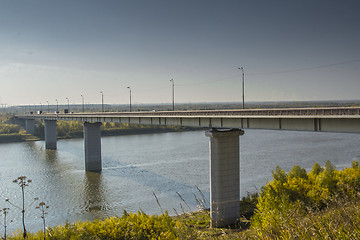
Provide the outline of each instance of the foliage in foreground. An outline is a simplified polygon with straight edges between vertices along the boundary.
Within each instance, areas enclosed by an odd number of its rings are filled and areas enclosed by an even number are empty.
[[[279,223],[265,229],[253,229],[252,234],[255,232],[257,237],[263,239],[360,239],[360,207],[359,200],[336,200],[334,199],[330,205],[325,209],[321,211],[316,211],[308,210],[306,214],[301,213],[294,210],[283,213]]]
[[[142,212],[134,213],[130,213],[124,212],[123,217],[111,217],[104,220],[98,220],[91,222],[87,221],[85,222],[67,223],[63,226],[59,225],[48,229],[47,234],[47,239],[61,240],[66,239],[70,239],[74,240],[81,239],[192,239],[196,238],[195,232],[181,222],[174,221],[167,213],[158,216],[156,215],[150,216]],[[28,239],[44,239],[43,231],[38,232],[33,234],[31,233],[28,234]],[[22,239],[23,237],[22,232],[18,232],[12,237],[7,238],[9,239]]]
[[[343,170],[336,170],[334,166],[328,161],[324,167],[321,167],[316,163],[308,174],[303,168],[296,166],[288,173],[278,167],[273,173],[273,180],[263,187],[262,191],[258,200],[257,209],[251,221],[252,229],[258,233],[259,237],[266,238],[283,238],[288,239],[296,236],[300,238],[347,238],[360,237],[360,228],[358,227],[360,222],[359,200],[360,180],[360,168],[358,162],[354,161],[351,168],[347,168]]]

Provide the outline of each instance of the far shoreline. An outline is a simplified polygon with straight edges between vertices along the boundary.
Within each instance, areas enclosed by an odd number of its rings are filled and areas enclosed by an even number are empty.
[[[145,134],[164,133],[181,132],[196,131],[205,130],[208,128],[185,127],[179,129],[169,128],[143,128],[121,129],[106,129],[101,131],[101,137],[117,136],[132,135],[141,135]],[[7,143],[27,142],[38,141],[43,141],[44,138],[39,137],[29,134],[22,134],[0,134],[0,144]],[[58,140],[63,139],[78,139],[83,138],[83,136],[75,135],[70,137],[57,137]]]

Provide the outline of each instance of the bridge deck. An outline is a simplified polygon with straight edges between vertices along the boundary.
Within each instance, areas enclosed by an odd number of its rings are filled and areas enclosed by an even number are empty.
[[[90,122],[111,122],[154,125],[170,125],[200,127],[233,128],[275,129],[280,130],[322,131],[341,132],[360,132],[360,107],[331,107],[329,108],[300,108],[266,109],[246,109],[224,110],[203,110],[181,111],[161,111],[127,112],[103,112],[81,113],[57,114],[30,114],[18,115],[17,118],[48,120],[60,120]]]

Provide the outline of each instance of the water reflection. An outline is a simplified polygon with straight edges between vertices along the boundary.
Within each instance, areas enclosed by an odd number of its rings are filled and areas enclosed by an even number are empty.
[[[102,173],[107,176],[111,176],[115,178],[121,176],[119,179],[120,185],[128,183],[131,184],[138,184],[149,189],[157,194],[164,194],[168,197],[179,198],[177,192],[188,196],[188,200],[191,204],[195,204],[195,198],[192,197],[195,193],[198,194],[197,192],[196,185],[189,184],[186,180],[181,182],[179,179],[174,179],[168,176],[160,174],[159,171],[162,167],[154,163],[149,166],[146,166],[142,164],[137,165],[135,164],[126,165],[121,163],[117,161],[118,167],[105,168]],[[210,196],[210,192],[209,193],[208,189],[202,191],[206,196]],[[191,174],[191,170],[188,170],[188,176],[192,175]],[[179,176],[184,173],[178,172]],[[168,166],[168,172],[171,167]],[[194,173],[192,174],[198,175],[198,173]],[[173,171],[174,174],[178,171]],[[155,168],[150,168],[155,166]]]
[[[56,150],[52,150],[46,149],[45,152],[45,159],[46,163],[53,164],[57,162],[58,158],[58,152]]]
[[[103,177],[101,173],[93,172],[86,172],[84,175],[84,187],[83,192],[84,190],[83,199],[84,203],[83,208],[83,212],[92,214],[94,218],[98,218],[102,219],[107,216],[106,211],[109,210],[109,205],[107,202],[104,192],[108,192],[103,182]]]

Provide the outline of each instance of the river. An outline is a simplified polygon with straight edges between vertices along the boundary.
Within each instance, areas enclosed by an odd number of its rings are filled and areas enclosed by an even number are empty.
[[[28,206],[26,210],[26,222],[28,231],[42,230],[41,212],[34,207],[42,200],[49,206],[46,217],[47,225],[52,226],[80,220],[90,220],[116,215],[121,216],[124,210],[133,212],[141,210],[149,214],[162,214],[153,193],[155,193],[162,208],[168,210],[170,215],[197,209],[197,204],[194,195],[201,199],[201,193],[197,190],[197,186],[209,201],[209,140],[202,131],[184,132],[106,137],[102,137],[102,151],[103,171],[99,173],[84,172],[84,148],[82,139],[58,140],[58,150],[44,150],[44,141],[0,144],[0,208],[10,207],[8,217],[8,230],[12,231],[21,228],[21,211],[5,202],[6,198],[19,207],[21,203],[21,188],[11,181],[23,175],[33,180],[25,190],[25,198]],[[241,195],[245,196],[248,192],[254,192],[271,179],[271,173],[278,165],[288,172],[295,164],[310,170],[316,161],[323,166],[328,159],[339,169],[350,166],[353,160],[357,160],[360,155],[360,134],[353,134],[258,130],[245,130],[245,135],[240,137]],[[31,203],[36,196],[40,201]],[[187,204],[182,201],[177,192],[183,197]],[[0,224],[1,236],[3,231]]]

